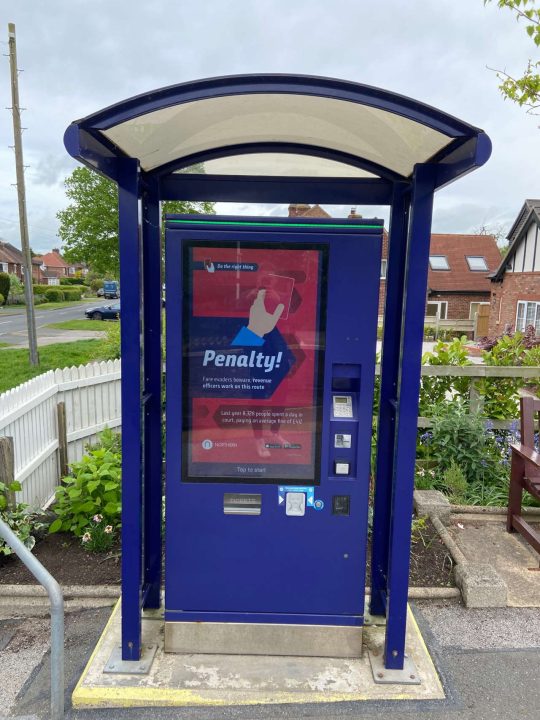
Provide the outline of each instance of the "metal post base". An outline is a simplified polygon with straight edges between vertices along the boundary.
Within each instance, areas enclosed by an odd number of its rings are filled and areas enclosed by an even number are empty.
[[[403,669],[387,669],[384,664],[384,657],[382,651],[372,650],[368,651],[374,682],[378,684],[398,684],[417,685],[422,683],[415,665],[413,661],[407,656],[405,656],[404,665]]]
[[[122,650],[121,646],[116,646],[113,650],[103,670],[104,673],[121,674],[137,674],[141,675],[149,673],[153,661],[157,650],[157,644],[147,645],[142,643],[141,650],[141,659],[133,661],[126,661],[122,660]]]

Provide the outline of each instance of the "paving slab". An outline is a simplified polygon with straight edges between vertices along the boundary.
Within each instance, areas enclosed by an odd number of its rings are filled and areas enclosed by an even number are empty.
[[[464,521],[457,524],[452,524],[449,529],[462,552],[470,563],[490,564],[504,581],[507,587],[507,604],[512,607],[540,607],[540,576],[538,556],[518,534],[506,532],[505,523],[501,521],[485,523]]]
[[[149,646],[157,642],[158,648],[149,675],[104,674],[103,670],[113,650],[120,642],[120,607],[118,603],[72,696],[74,708],[104,708],[138,706],[231,707],[254,705],[313,703],[335,703],[366,700],[426,700],[445,699],[444,690],[412,613],[408,613],[406,648],[421,680],[420,685],[383,685],[374,683],[368,652],[382,653],[384,642],[384,626],[364,627],[364,651],[362,657],[355,659],[216,655],[184,655],[163,652],[163,621],[159,614],[143,619],[143,643]]]

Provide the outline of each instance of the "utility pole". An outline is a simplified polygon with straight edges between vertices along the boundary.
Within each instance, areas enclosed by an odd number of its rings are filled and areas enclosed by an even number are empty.
[[[18,73],[17,64],[15,26],[12,22],[8,24],[9,41],[9,52],[11,76],[12,104],[12,111],[14,134],[14,148],[15,152],[17,187],[21,243],[24,262],[24,281],[30,364],[35,366],[39,365],[33,293],[32,263],[29,243],[23,158],[22,141],[22,135],[18,87]]]

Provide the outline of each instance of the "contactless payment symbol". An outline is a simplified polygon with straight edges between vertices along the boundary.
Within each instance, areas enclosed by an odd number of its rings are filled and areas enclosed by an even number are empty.
[[[324,507],[324,501],[320,499],[318,499],[314,501],[313,506],[315,510],[322,510]]]

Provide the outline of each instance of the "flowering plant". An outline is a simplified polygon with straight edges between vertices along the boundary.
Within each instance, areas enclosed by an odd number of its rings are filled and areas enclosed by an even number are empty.
[[[116,539],[116,534],[112,525],[106,524],[103,520],[103,515],[99,514],[95,514],[92,518],[91,522],[84,530],[81,540],[83,547],[90,552],[108,552],[112,547]]]

